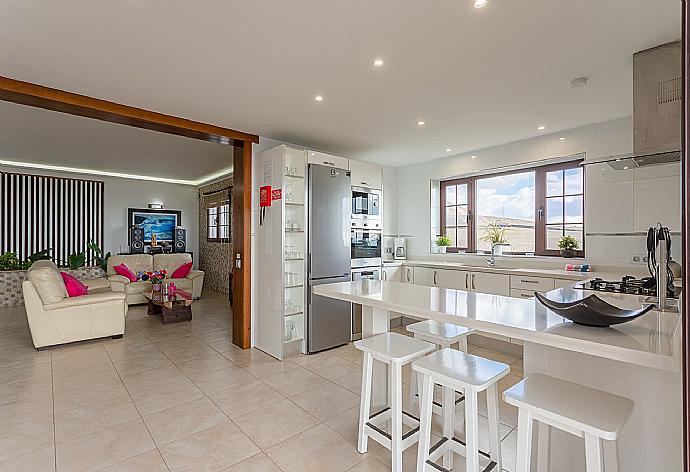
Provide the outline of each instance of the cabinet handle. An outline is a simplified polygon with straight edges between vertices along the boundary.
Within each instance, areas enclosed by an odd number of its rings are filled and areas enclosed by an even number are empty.
[[[326,165],[332,166],[335,167],[335,163],[333,162],[327,161],[323,161],[323,164]]]
[[[537,284],[540,282],[536,280],[521,279],[522,284],[523,283]]]
[[[475,273],[471,274],[472,286],[472,290],[475,290],[476,286],[475,288],[475,274],[473,274]]]
[[[434,270],[433,279],[433,284],[436,285],[437,285],[437,272],[438,271]]]
[[[406,276],[407,282],[410,282],[410,269],[408,269],[410,268],[406,269]]]
[[[465,285],[466,290],[469,289],[469,284],[468,280],[469,278],[469,274],[467,273],[466,272]]]
[[[383,274],[383,280],[386,281],[387,279],[387,272],[384,271]]]

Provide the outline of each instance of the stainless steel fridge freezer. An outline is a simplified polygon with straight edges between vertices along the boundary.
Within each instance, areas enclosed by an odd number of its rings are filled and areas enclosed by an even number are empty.
[[[313,353],[348,343],[351,338],[351,303],[311,295],[313,286],[350,280],[351,253],[350,245],[351,193],[351,178],[348,170],[310,163],[308,171],[308,265],[307,346],[308,353]]]

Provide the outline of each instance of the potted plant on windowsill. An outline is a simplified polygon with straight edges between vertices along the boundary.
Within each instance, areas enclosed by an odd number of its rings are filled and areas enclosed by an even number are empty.
[[[444,235],[439,235],[436,239],[436,244],[439,253],[444,254],[445,254],[448,246],[449,248],[452,244],[450,238]]]
[[[575,257],[575,252],[579,247],[579,243],[574,237],[569,235],[565,235],[558,240],[557,246],[560,251],[561,257],[567,258],[571,258]]]
[[[505,246],[509,248],[510,244],[507,237],[511,229],[508,224],[497,221],[492,221],[482,227],[483,234],[480,238],[480,240],[491,244],[492,252],[492,256],[502,255]]]

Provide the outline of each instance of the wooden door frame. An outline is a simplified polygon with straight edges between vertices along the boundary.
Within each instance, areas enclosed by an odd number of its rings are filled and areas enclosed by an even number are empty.
[[[124,125],[232,146],[232,157],[234,165],[233,188],[233,247],[234,251],[232,264],[233,270],[233,343],[244,349],[251,348],[251,202],[252,180],[252,145],[259,142],[258,136],[226,128],[151,111],[0,76],[0,100]]]

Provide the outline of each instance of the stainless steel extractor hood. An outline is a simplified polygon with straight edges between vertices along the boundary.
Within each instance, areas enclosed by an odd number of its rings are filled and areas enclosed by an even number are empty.
[[[620,170],[681,161],[681,110],[683,90],[682,86],[681,43],[677,41],[635,53],[633,57],[633,153],[591,160],[585,163],[596,163],[607,162],[613,169]]]

